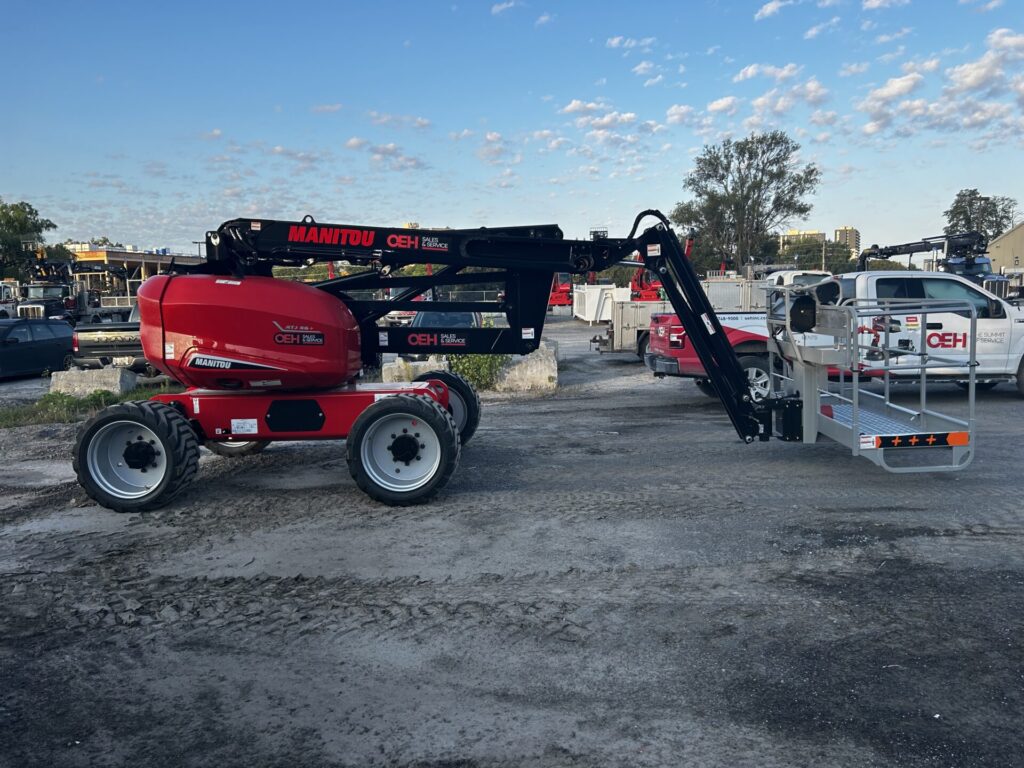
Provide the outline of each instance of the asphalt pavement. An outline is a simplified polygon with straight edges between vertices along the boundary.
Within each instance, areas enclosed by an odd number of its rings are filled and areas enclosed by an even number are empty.
[[[204,453],[196,483],[163,511],[121,516],[92,505],[74,482],[69,465],[73,424],[0,430],[0,764],[4,766],[671,766],[1019,766],[1024,749],[1024,510],[1016,481],[1022,465],[1021,400],[1011,384],[978,396],[978,458],[964,473],[891,475],[835,444],[741,444],[722,409],[688,381],[655,379],[631,356],[601,357],[587,348],[594,329],[557,317],[545,332],[559,343],[561,389],[546,397],[485,396],[483,420],[448,488],[432,504],[402,509],[379,506],[357,491],[338,442],[276,444],[259,456],[231,460]],[[953,386],[934,389],[931,406],[962,413],[964,395]]]

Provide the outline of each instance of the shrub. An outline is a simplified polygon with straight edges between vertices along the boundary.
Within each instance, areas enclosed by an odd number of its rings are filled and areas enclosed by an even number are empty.
[[[463,375],[477,390],[486,390],[494,387],[500,372],[511,359],[511,355],[473,354],[466,355],[449,355],[448,360],[451,371]]]

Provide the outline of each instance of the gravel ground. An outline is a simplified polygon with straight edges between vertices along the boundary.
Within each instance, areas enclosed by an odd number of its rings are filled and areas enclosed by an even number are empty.
[[[1014,479],[1021,468],[1021,401],[1008,384],[979,396],[979,454],[968,472],[893,476],[833,445],[739,444],[721,409],[688,382],[654,379],[633,360],[587,352],[591,329],[560,319],[548,328],[563,357],[562,389],[551,398],[486,398],[484,420],[446,491],[431,505],[395,510],[372,503],[354,488],[339,443],[279,443],[257,457],[232,460],[204,454],[197,483],[165,510],[143,515],[116,515],[90,504],[70,477],[71,426],[25,427],[0,434],[0,766],[163,766],[1020,766],[1024,718],[1024,512]],[[933,404],[956,410],[961,393],[937,388]]]

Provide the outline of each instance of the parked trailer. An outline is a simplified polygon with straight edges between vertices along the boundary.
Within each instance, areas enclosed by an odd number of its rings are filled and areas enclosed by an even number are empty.
[[[595,335],[591,340],[592,346],[600,353],[615,353],[619,352],[634,353],[642,360],[647,351],[650,334],[651,319],[654,314],[673,311],[669,301],[611,301],[610,306],[610,322],[604,333]]]

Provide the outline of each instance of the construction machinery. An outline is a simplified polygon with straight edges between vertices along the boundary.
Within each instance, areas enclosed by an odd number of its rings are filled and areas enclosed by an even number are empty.
[[[143,349],[150,364],[189,387],[183,392],[109,407],[82,425],[74,448],[74,468],[89,496],[113,510],[132,511],[160,507],[180,492],[196,474],[201,443],[218,453],[238,455],[259,451],[273,440],[345,439],[348,465],[356,484],[373,499],[395,506],[426,501],[448,482],[479,420],[479,400],[465,380],[444,371],[407,384],[364,384],[358,380],[363,365],[373,365],[380,353],[475,353],[528,354],[539,347],[554,273],[581,274],[606,268],[637,252],[645,267],[657,275],[740,439],[747,443],[771,438],[774,409],[792,409],[799,395],[753,403],[747,379],[688,258],[693,236],[684,249],[663,213],[647,210],[637,216],[626,238],[566,240],[557,225],[457,230],[410,230],[318,223],[308,216],[300,221],[233,219],[206,235],[206,263],[149,278],[138,291]],[[498,282],[505,287],[493,302],[435,301],[435,311],[503,314],[507,325],[476,328],[395,328],[376,324],[390,310],[417,310],[416,297],[438,289]],[[271,268],[337,260],[368,266],[368,271],[311,285],[274,279]],[[431,275],[401,275],[402,267],[427,262],[440,267]],[[389,299],[354,299],[355,291],[392,289]],[[806,301],[795,301],[796,324],[808,322]],[[651,216],[656,224],[639,232],[640,223]]]
[[[31,265],[32,281],[19,287],[20,302],[17,311],[19,317],[38,319],[48,318],[63,319],[73,325],[79,322],[99,322],[103,320],[125,320],[131,312],[131,306],[110,306],[105,304],[100,291],[90,289],[82,277],[91,274],[103,274],[119,280],[127,286],[127,271],[117,266],[88,262],[59,262],[40,260]],[[125,303],[130,300],[124,295]]]
[[[897,255],[906,255],[911,258],[915,253],[930,253],[933,257],[926,262],[925,268],[955,274],[973,282],[999,297],[1007,298],[1010,286],[1010,278],[993,272],[991,259],[987,255],[988,242],[984,235],[976,231],[931,237],[908,243],[882,247],[872,245],[858,256],[857,271],[866,271],[869,259],[887,259]]]

